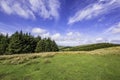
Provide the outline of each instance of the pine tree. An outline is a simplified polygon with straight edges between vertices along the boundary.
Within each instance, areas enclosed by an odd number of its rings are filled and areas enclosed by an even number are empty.
[[[40,41],[42,39],[40,38],[42,37],[38,36],[34,38],[36,42],[36,43]]]
[[[9,39],[8,35],[4,36],[5,35],[0,34],[0,54],[4,54],[9,52],[10,54],[23,53],[30,53],[39,52],[43,52],[58,51],[59,50],[57,44],[49,38],[47,38],[41,39],[41,38],[40,36],[36,37],[33,36],[29,33],[23,33],[21,30],[20,32],[16,31],[13,35],[12,33],[12,37],[11,35]]]
[[[35,38],[31,35],[29,35],[29,40],[28,38],[29,45],[28,43],[29,49],[28,51],[32,53],[35,52],[36,44]]]
[[[25,53],[33,53],[35,49],[36,45],[36,42],[33,36],[27,33],[22,35],[24,36],[21,38],[23,38],[22,41],[23,47],[22,48],[22,52]]]
[[[48,52],[55,51],[59,51],[57,44],[56,44],[54,40],[53,42],[50,38],[46,39],[46,38],[38,42],[38,44],[37,44],[35,52]]]
[[[59,51],[59,49],[55,41],[54,40],[50,43],[52,43],[51,47],[52,45],[52,51]]]
[[[35,51],[36,52],[45,52],[45,40],[40,40],[37,45]]]
[[[8,49],[11,54],[20,53],[21,53],[22,49],[22,39],[21,41],[22,37],[21,36],[23,35],[19,34],[19,32],[16,32],[11,36],[9,45]]]
[[[0,54],[5,54],[7,51],[7,49],[9,41],[8,34],[6,36],[2,34],[0,34]]]
[[[51,43],[51,39],[49,38],[47,39],[45,39],[45,52],[49,52],[52,51]]]
[[[35,51],[35,50],[39,41],[42,39],[40,38],[42,37],[38,36],[34,38],[35,44],[34,53]]]

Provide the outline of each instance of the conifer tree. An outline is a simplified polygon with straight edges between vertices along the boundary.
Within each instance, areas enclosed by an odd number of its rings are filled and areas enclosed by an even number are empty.
[[[0,54],[5,54],[7,51],[7,49],[9,41],[8,34],[6,36],[2,34],[0,34]]]
[[[25,53],[33,53],[35,49],[36,45],[36,41],[35,41],[33,36],[27,33],[25,34],[23,34],[22,44],[23,44],[22,48],[22,52]]]
[[[22,44],[21,40],[22,42],[21,38],[22,38],[18,31],[16,32],[11,36],[9,45],[8,49],[11,54],[13,53],[13,54],[17,53],[21,53],[22,49]]]
[[[27,53],[42,52],[58,51],[58,47],[56,43],[49,38],[47,38],[41,39],[41,38],[40,36],[36,37],[33,36],[29,33],[23,33],[21,30],[20,32],[16,31],[13,35],[12,33],[12,36],[8,37],[8,35],[5,36],[5,35],[0,34],[0,54],[4,54],[9,52],[10,54]]]
[[[52,45],[51,40],[50,38],[49,38],[45,40],[45,52],[48,52],[52,51],[51,43]]]
[[[45,50],[45,40],[40,40],[37,45],[35,51],[36,52],[44,52]]]
[[[35,37],[35,39],[36,43],[40,41],[42,39],[40,38],[42,37],[39,36]]]
[[[55,41],[54,40],[50,43],[52,43],[51,47],[52,45],[52,51],[59,51],[59,49]]]
[[[45,52],[58,51],[59,50],[57,45],[54,40],[53,42],[50,38],[46,39],[46,38],[38,42],[38,44],[37,44],[35,52]]]

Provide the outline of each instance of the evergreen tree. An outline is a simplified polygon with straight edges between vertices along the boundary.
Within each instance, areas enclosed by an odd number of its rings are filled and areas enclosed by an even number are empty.
[[[36,47],[36,42],[33,36],[27,33],[23,35],[22,45],[23,43],[22,52],[25,53],[33,53]]]
[[[52,43],[51,47],[52,45],[52,51],[59,51],[59,49],[55,41],[54,40],[50,43]]]
[[[57,44],[56,44],[54,40],[53,42],[50,38],[46,39],[46,38],[38,42],[37,47],[36,45],[36,50],[34,51],[39,52],[48,52],[55,51],[59,51]]]
[[[5,54],[7,51],[7,49],[9,41],[8,34],[6,36],[2,34],[0,34],[0,54]]]
[[[49,38],[47,38],[41,39],[41,38],[40,36],[36,37],[33,36],[29,33],[23,33],[21,30],[20,32],[16,31],[13,35],[12,33],[12,37],[11,35],[9,39],[8,35],[4,36],[5,35],[0,34],[0,54],[4,54],[9,52],[9,53],[13,54],[20,53],[27,53],[42,52],[47,52],[54,51],[58,51],[58,47],[56,43]]]
[[[51,40],[50,38],[49,38],[47,39],[45,39],[45,52],[49,52],[52,51],[51,43],[52,45]]]
[[[36,44],[37,43],[42,39],[40,38],[42,37],[39,36],[35,37]]]
[[[21,38],[22,40],[22,36],[23,35],[19,34],[19,32],[16,32],[11,36],[9,46],[8,48],[9,52],[14,54],[17,53],[21,53],[22,49],[22,42]]]
[[[38,36],[34,38],[35,44],[36,45],[34,49],[34,53],[35,51],[35,50],[39,41],[42,39],[40,38],[42,37]]]
[[[40,40],[37,45],[35,51],[36,52],[44,52],[45,50],[45,40]]]

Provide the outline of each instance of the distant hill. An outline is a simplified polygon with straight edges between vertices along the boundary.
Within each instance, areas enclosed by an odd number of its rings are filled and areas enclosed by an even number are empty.
[[[70,48],[74,48],[70,46],[59,46],[59,50],[69,51]]]
[[[89,51],[97,49],[106,48],[111,47],[120,46],[120,44],[106,43],[99,43],[95,44],[91,44],[78,46],[72,47],[63,47],[59,49],[62,51]]]

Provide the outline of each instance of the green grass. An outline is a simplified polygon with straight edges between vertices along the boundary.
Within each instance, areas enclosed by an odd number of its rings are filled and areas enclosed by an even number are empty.
[[[26,54],[20,55],[14,55],[0,56],[0,80],[120,80],[120,47],[115,47],[117,48],[113,48],[97,50],[89,52],[62,52],[56,53],[34,54],[30,54],[24,55]],[[103,53],[100,52],[102,51]],[[92,54],[93,53],[95,54]],[[102,54],[99,54],[100,53]]]
[[[98,43],[94,44],[83,45],[72,47],[60,47],[59,49],[62,51],[90,51],[98,49],[106,48],[113,47],[120,46],[120,44],[116,44],[108,43]]]

